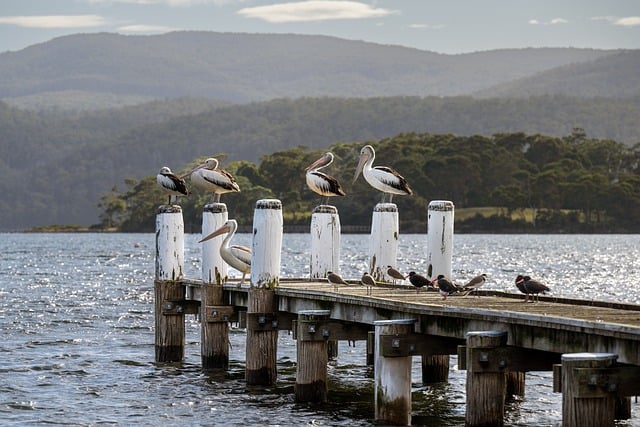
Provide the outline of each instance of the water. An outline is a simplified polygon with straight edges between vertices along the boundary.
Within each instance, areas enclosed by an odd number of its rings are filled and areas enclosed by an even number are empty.
[[[293,393],[295,378],[295,342],[287,332],[280,332],[278,347],[278,382],[273,388],[247,387],[244,381],[244,330],[231,329],[230,371],[208,375],[200,370],[199,322],[187,315],[186,362],[174,364],[155,364],[153,318],[154,234],[0,234],[0,323],[3,337],[0,343],[0,425],[46,425],[183,425],[276,426],[283,425],[374,426],[373,379],[365,361],[365,342],[358,342],[354,348],[341,341],[338,360],[329,366],[329,402],[322,405],[295,403]],[[454,242],[453,277],[460,282],[484,271],[490,275],[485,288],[517,292],[512,284],[516,274],[525,273],[545,281],[556,295],[640,303],[640,235],[455,235]],[[449,383],[422,386],[419,359],[414,357],[413,425],[464,426],[465,402],[465,372],[456,370],[456,357],[452,357]],[[553,393],[550,372],[528,372],[525,397],[508,404],[506,418],[507,426],[559,426],[561,415],[561,395]],[[301,277],[308,271],[308,235],[286,234],[283,241],[282,277]],[[356,278],[367,268],[367,235],[343,235],[341,272],[345,278]],[[401,235],[397,266],[403,271],[426,271],[424,235]],[[200,272],[198,235],[185,236],[185,267],[187,276],[197,277]],[[632,402],[633,419],[618,425],[640,425],[637,402]],[[250,245],[250,235],[237,235],[237,241]]]

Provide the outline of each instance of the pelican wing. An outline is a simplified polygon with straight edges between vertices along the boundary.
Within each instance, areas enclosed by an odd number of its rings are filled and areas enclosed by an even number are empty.
[[[229,192],[239,192],[240,188],[232,175],[226,171],[219,169],[213,170],[202,170],[202,178],[206,181]]]
[[[233,245],[229,247],[230,252],[239,260],[250,268],[251,265],[252,255],[251,249],[247,247],[239,245]]]
[[[373,175],[383,184],[392,188],[397,191],[401,194],[413,194],[413,192],[409,186],[405,178],[392,168],[385,166],[375,166],[372,170]]]
[[[172,173],[168,174],[157,174],[157,180],[158,184],[163,188],[167,190],[179,193],[179,194],[188,195],[189,191],[184,180]]]
[[[311,171],[306,174],[307,184],[311,190],[323,196],[343,196],[346,194],[337,179],[322,172],[316,171]]]

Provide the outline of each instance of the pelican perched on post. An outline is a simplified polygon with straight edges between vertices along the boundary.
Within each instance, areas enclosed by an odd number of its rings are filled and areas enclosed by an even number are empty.
[[[208,158],[204,162],[193,169],[186,175],[191,175],[191,182],[196,186],[212,193],[211,202],[220,202],[221,194],[232,192],[240,192],[240,188],[233,176],[228,172],[222,169],[218,169],[219,161],[214,158]]]
[[[237,229],[237,222],[233,218],[225,222],[222,227],[213,232],[199,241],[198,243],[204,242],[224,233],[227,233],[220,247],[220,254],[223,260],[229,265],[242,273],[242,278],[240,284],[243,284],[246,274],[251,272],[251,260],[252,256],[251,249],[244,246],[236,245],[229,246],[229,242],[233,237]]]
[[[189,190],[184,179],[174,174],[169,167],[165,166],[160,169],[160,170],[156,177],[157,183],[169,196],[168,204],[171,204],[176,201],[178,196],[186,196],[190,194]]]
[[[371,186],[380,191],[389,195],[389,203],[391,201],[393,194],[404,195],[411,195],[413,192],[404,177],[390,167],[382,166],[371,167],[375,158],[375,151],[371,145],[366,145],[361,149],[359,161],[353,180],[354,184],[361,172],[365,179]]]
[[[306,173],[305,176],[307,185],[311,190],[320,195],[325,199],[329,197],[338,196],[345,196],[346,194],[337,179],[319,170],[328,166],[333,162],[334,158],[333,154],[331,152],[327,152],[321,157],[305,169]]]

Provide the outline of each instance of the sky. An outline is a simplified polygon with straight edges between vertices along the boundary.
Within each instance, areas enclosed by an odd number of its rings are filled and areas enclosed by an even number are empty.
[[[454,54],[508,48],[547,47],[571,47],[605,49],[640,49],[640,0],[357,0],[353,1],[331,0],[208,0],[0,0],[0,52],[15,51],[65,35],[81,33],[109,32],[130,35],[147,35],[186,30],[245,33],[282,33],[324,35],[389,45],[400,45],[439,53]]]

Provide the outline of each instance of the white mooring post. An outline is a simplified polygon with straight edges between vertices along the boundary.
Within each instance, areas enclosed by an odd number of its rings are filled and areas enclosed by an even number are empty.
[[[450,201],[436,200],[430,202],[428,206],[427,237],[427,278],[434,278],[441,274],[452,279],[452,261],[453,241],[454,219],[454,204]]]
[[[388,265],[396,267],[399,232],[399,216],[397,206],[392,203],[378,203],[374,208],[372,218],[370,245],[370,272],[376,281],[389,281],[390,279],[386,273]]]
[[[227,275],[227,264],[223,260],[220,254],[220,247],[226,235],[220,235],[202,243],[202,279],[203,283],[217,283],[215,274],[216,268],[220,276],[223,280]],[[202,237],[207,236],[223,226],[228,219],[228,213],[226,204],[222,203],[212,203],[204,206],[202,220]]]
[[[277,352],[278,323],[274,289],[279,283],[283,226],[282,207],[280,200],[272,199],[257,200],[254,214],[253,231],[251,281],[248,297],[247,318],[246,353],[246,362],[245,377],[248,385],[275,385],[277,374],[276,366]]]
[[[374,394],[375,420],[397,425],[411,425],[411,378],[412,356],[397,356],[385,357],[382,353],[382,337],[389,335],[400,337],[411,334],[414,330],[415,319],[399,319],[395,320],[383,320],[374,322],[375,329],[374,370],[375,383]]]
[[[154,287],[155,309],[155,362],[165,362],[182,361],[184,357],[185,332],[184,317],[184,311],[180,302],[185,300],[185,293],[184,288],[178,280],[182,278],[184,270],[184,225],[181,207],[177,205],[162,205],[157,209],[156,222],[156,258]]]
[[[341,227],[337,208],[329,205],[319,205],[314,210],[312,214],[310,227],[311,243],[310,279],[316,279],[325,278],[328,271],[339,273],[340,247],[340,235]]]

